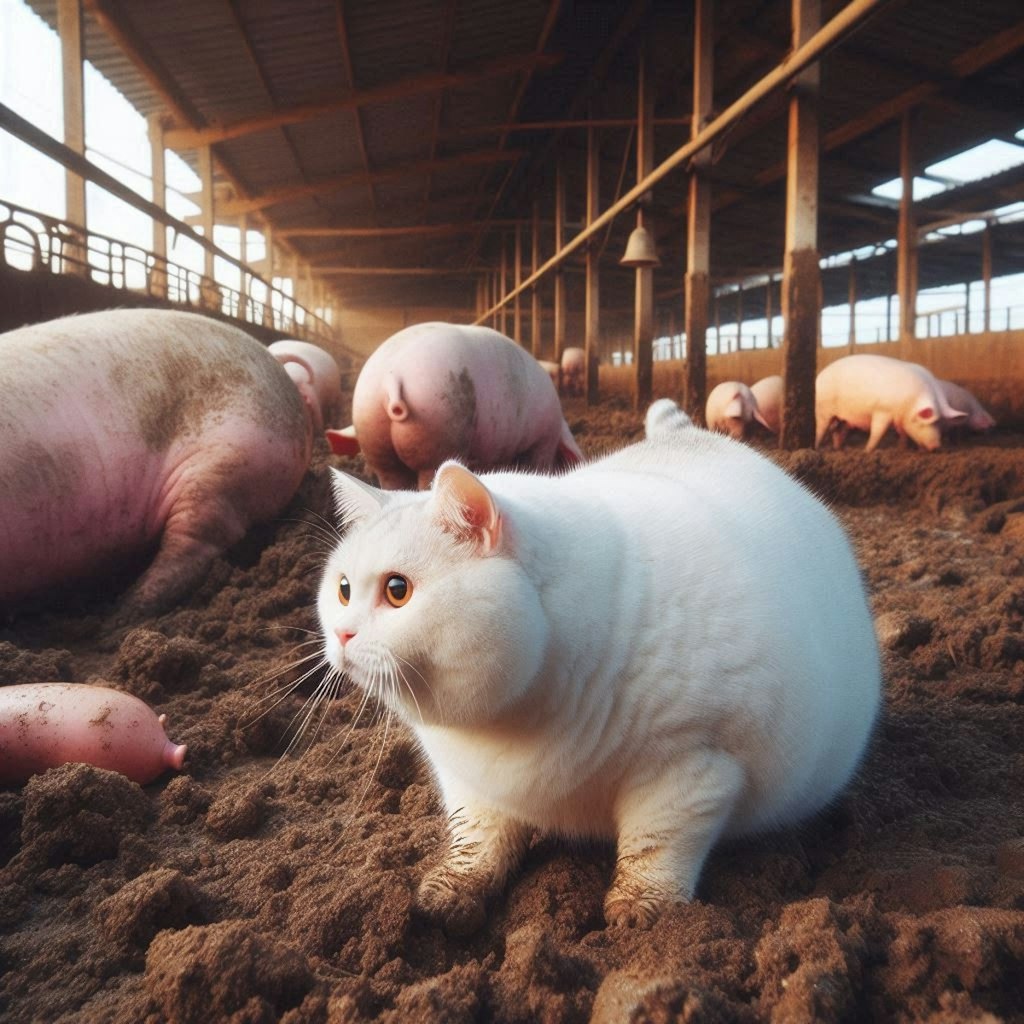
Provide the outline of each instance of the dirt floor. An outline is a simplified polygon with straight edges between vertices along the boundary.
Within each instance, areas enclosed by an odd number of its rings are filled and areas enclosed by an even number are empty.
[[[694,903],[668,913],[648,932],[608,932],[600,909],[614,863],[611,846],[576,847],[540,836],[480,935],[455,940],[415,916],[411,899],[419,879],[442,850],[443,826],[430,776],[406,733],[366,714],[352,727],[358,695],[342,694],[302,755],[281,759],[293,720],[315,678],[276,704],[267,696],[300,677],[294,661],[314,649],[314,594],[326,542],[312,512],[330,515],[327,466],[343,464],[322,451],[284,521],[257,531],[220,563],[186,606],[117,638],[104,633],[101,604],[25,617],[0,626],[0,684],[52,680],[103,682],[132,692],[168,715],[171,738],[190,745],[185,770],[143,788],[102,770],[72,764],[0,792],[0,1020],[65,1024],[158,1022],[527,1021],[1024,1021],[1024,436],[1000,435],[929,455],[895,449],[774,455],[832,504],[847,525],[861,556],[884,646],[888,701],[874,744],[857,783],[832,811],[796,829],[715,850]],[[592,412],[571,401],[567,418],[588,454],[617,447],[640,435],[640,418],[620,406]]]

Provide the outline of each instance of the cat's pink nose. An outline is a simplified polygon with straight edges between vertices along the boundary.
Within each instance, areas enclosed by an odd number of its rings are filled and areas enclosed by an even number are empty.
[[[347,644],[356,634],[355,632],[338,628],[335,632],[343,648],[347,645]]]

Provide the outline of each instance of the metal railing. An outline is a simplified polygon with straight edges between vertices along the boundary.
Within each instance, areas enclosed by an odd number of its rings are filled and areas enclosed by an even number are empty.
[[[250,324],[263,326],[309,342],[333,342],[336,333],[325,320],[296,303],[291,296],[250,271],[241,271],[241,289],[233,288],[136,245],[0,200],[0,263],[20,271],[74,275],[100,284],[198,310],[217,313]]]

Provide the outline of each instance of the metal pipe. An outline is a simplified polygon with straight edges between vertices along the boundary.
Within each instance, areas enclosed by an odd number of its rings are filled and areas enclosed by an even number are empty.
[[[516,288],[507,294],[474,322],[479,323],[556,267],[617,216],[630,207],[664,177],[716,140],[728,127],[757,103],[788,82],[856,29],[866,18],[892,0],[850,0],[852,1],[803,45],[793,52],[690,140],[673,153],[595,220],[589,224]]]

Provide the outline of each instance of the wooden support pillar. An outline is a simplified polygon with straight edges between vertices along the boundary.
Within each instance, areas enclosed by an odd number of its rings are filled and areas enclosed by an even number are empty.
[[[212,243],[214,239],[214,204],[213,165],[211,147],[208,145],[200,147],[198,151],[198,162],[201,187],[200,201],[202,230],[205,238]],[[204,248],[204,276],[210,279],[214,278],[214,258],[211,250]]]
[[[147,125],[151,151],[151,171],[152,201],[162,209],[166,209],[166,166],[163,123],[160,114],[149,114]],[[157,259],[148,276],[147,286],[150,295],[160,298],[166,298],[168,285],[166,268],[167,252],[167,226],[160,221],[152,219],[152,251]]]
[[[241,316],[248,321],[252,319],[250,313],[251,281],[251,273],[247,269],[242,272],[240,288]],[[239,218],[239,260],[248,269],[248,215],[243,213]]]
[[[744,294],[743,283],[739,281],[737,293],[737,323],[736,346],[738,352],[742,347],[742,333],[744,314],[744,304],[743,300]]]
[[[634,364],[633,407],[635,411],[643,410],[650,404],[653,394],[653,312],[654,298],[653,267],[635,267],[635,303],[633,353]],[[649,175],[654,165],[653,124],[654,102],[653,84],[649,78],[646,55],[641,50],[638,74],[637,139],[637,182],[641,181]],[[650,200],[650,193],[646,193],[640,198],[637,208],[637,227],[644,227],[643,203]]]
[[[500,261],[498,275],[498,301],[502,300],[508,292],[508,271],[507,238],[502,236],[500,244]],[[503,334],[508,335],[508,308],[506,303],[501,305],[498,315],[498,330]]]
[[[540,359],[542,335],[540,294],[536,282],[531,289],[531,353],[536,358]],[[535,199],[532,210],[531,267],[531,276],[536,274],[540,264],[540,225],[539,202]]]
[[[706,368],[710,256],[711,187],[705,175],[710,159],[710,151],[706,149],[695,156],[688,184],[687,231],[687,268],[684,279],[684,331],[686,338],[686,356],[683,407],[695,423],[703,424],[707,392]],[[711,117],[713,100],[713,28],[714,0],[695,0],[693,71],[693,108],[691,126],[691,139],[704,129]]]
[[[522,346],[522,312],[521,297],[519,291],[522,281],[522,238],[521,223],[517,222],[515,227],[514,246],[514,286],[516,290],[513,311],[513,331],[516,342]]]
[[[585,363],[585,394],[588,407],[597,404],[599,397],[600,294],[599,279],[599,247],[593,238],[586,251],[585,304],[585,329],[584,333]],[[588,226],[599,214],[599,149],[595,128],[587,127],[586,184],[586,222]]]
[[[81,7],[80,0],[57,0],[57,22],[62,57],[64,143],[78,154],[85,155],[85,127],[83,66],[84,52]],[[82,177],[69,169],[65,171],[65,217],[68,223],[87,228],[86,195],[86,183]],[[69,262],[62,270],[84,276],[88,274],[85,238],[79,242],[65,243],[64,252]]]
[[[913,196],[913,184],[914,172],[912,142],[912,112],[905,111],[901,120],[900,145],[900,173],[902,188],[900,203],[897,242],[897,290],[899,297],[899,333],[901,358],[912,358],[911,346],[916,330],[917,252],[917,237]]]
[[[992,238],[991,223],[987,222],[982,234],[982,271],[983,293],[983,330],[988,333],[991,328],[991,303],[992,261]]]
[[[560,264],[555,271],[554,286],[554,352],[551,358],[560,364],[565,346],[566,324],[566,280],[564,264]],[[556,166],[555,217],[555,252],[561,251],[565,243],[565,213],[566,191],[564,159],[560,154]]]
[[[267,285],[272,287],[275,271],[273,228],[269,222],[263,221],[263,231],[265,242],[265,269]],[[263,321],[265,326],[273,326],[274,322],[273,297],[268,289],[265,299]]]
[[[849,350],[852,354],[856,344],[856,309],[857,295],[856,260],[851,260],[848,269],[848,290],[849,322],[848,345]]]
[[[786,232],[782,297],[784,321],[783,359],[784,399],[780,446],[787,449],[812,447],[815,439],[814,397],[821,308],[821,283],[817,242],[819,150],[818,100],[820,69],[815,63],[795,80],[789,103],[786,205]],[[802,46],[820,27],[821,0],[791,0],[793,49]]]
[[[765,312],[767,328],[767,346],[769,349],[773,347],[773,312],[772,295],[774,279],[774,275],[769,273],[766,286],[765,307]]]

